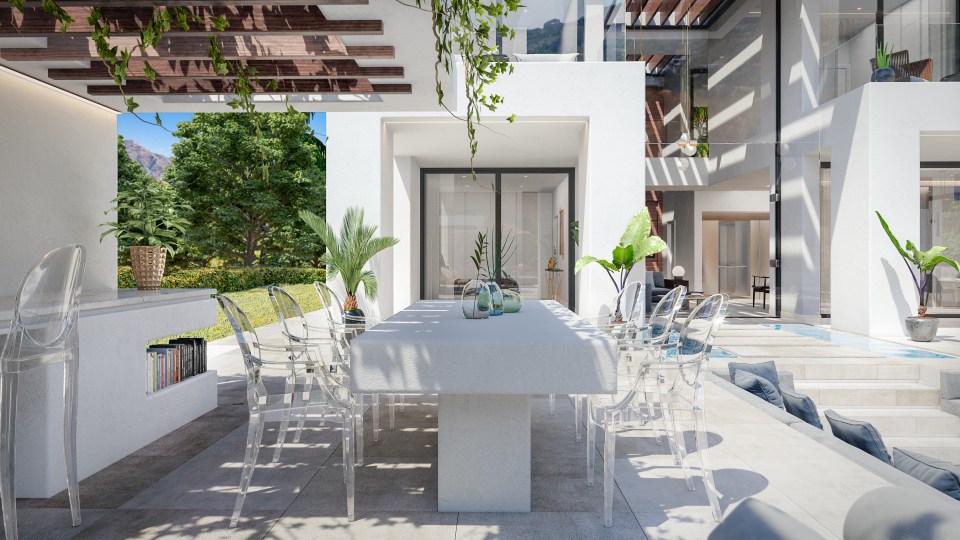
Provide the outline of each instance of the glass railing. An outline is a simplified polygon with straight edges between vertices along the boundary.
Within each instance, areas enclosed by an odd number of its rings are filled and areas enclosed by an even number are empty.
[[[515,31],[514,37],[501,36],[497,38],[501,53],[511,62],[597,62],[626,60],[626,19],[625,0],[539,0],[527,3],[505,21],[506,25]]]
[[[960,82],[960,24],[923,24],[923,19],[899,25],[899,18],[888,16],[884,26],[884,38],[891,51],[891,79],[898,82]],[[819,102],[824,103],[870,82],[874,72],[873,60],[875,56],[876,30],[872,25],[834,49],[821,56],[820,69]]]

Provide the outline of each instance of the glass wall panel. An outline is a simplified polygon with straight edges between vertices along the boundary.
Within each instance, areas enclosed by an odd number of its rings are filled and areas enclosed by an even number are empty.
[[[459,299],[462,288],[468,281],[477,277],[477,270],[470,258],[473,253],[478,233],[490,234],[495,228],[495,194],[492,188],[495,183],[495,174],[478,174],[476,183],[469,174],[430,174],[425,177],[424,242],[424,286],[423,295],[425,299]]]
[[[458,299],[464,284],[478,277],[478,271],[471,259],[479,233],[486,234],[491,263],[498,248],[501,254],[502,270],[498,280],[501,287],[517,291],[526,299],[554,299],[569,306],[569,262],[573,256],[569,240],[569,224],[572,219],[572,209],[569,203],[569,174],[565,172],[551,173],[523,172],[478,174],[476,183],[465,173],[429,173],[424,176],[424,192],[423,299]]]
[[[955,259],[960,259],[960,168],[931,170],[927,169],[921,171],[921,228],[920,249],[927,249],[931,246],[936,245],[947,247],[946,256]],[[928,290],[928,313],[938,315],[948,314],[960,316],[960,274],[950,266],[942,264],[935,269],[932,282]]]
[[[875,55],[877,37],[876,32],[877,0],[821,0],[819,24],[820,36],[820,103],[826,102],[869,82],[872,71],[870,61]]]
[[[497,36],[501,52],[509,61],[560,62],[580,62],[622,61],[626,59],[625,45],[626,19],[625,0],[537,0],[525,4],[505,21],[506,25],[515,31],[513,38],[506,36]]]

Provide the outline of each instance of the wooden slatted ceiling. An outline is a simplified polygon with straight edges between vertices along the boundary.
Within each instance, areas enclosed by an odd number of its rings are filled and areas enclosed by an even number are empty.
[[[402,67],[360,67],[355,60],[286,60],[268,61],[252,60],[245,62],[247,66],[256,69],[260,78],[301,79],[347,78],[401,78],[405,75]],[[162,60],[149,63],[159,79],[225,79],[214,71],[211,61],[170,61]],[[48,75],[52,80],[114,80],[108,69],[103,63],[92,63],[90,68],[49,69]],[[144,61],[132,60],[129,65],[128,79],[146,79]]]
[[[109,70],[101,61],[89,36],[92,29],[87,20],[92,7],[101,7],[110,27],[111,45],[130,50],[132,58],[123,91],[126,95],[197,94],[232,93],[235,78],[216,74],[208,55],[210,36],[216,36],[225,60],[242,62],[256,70],[261,82],[254,84],[254,92],[275,94],[360,93],[412,93],[411,84],[371,82],[371,78],[403,79],[404,69],[398,66],[359,65],[357,60],[394,59],[396,50],[390,45],[347,45],[338,36],[383,35],[383,22],[379,20],[331,20],[324,16],[320,5],[367,5],[369,0],[321,0],[307,4],[302,0],[169,1],[139,0],[58,0],[75,21],[66,32],[60,32],[57,23],[41,9],[39,1],[27,1],[24,14],[5,6],[0,9],[0,37],[44,37],[47,47],[0,49],[0,59],[10,62],[89,61],[91,67],[50,69],[47,76],[54,81],[88,81],[87,94],[99,96],[120,95]],[[156,47],[141,51],[135,46],[141,31],[150,19],[155,8],[164,9],[171,6],[185,6],[194,15],[205,18],[222,17],[229,22],[228,28],[221,32],[211,27],[199,28],[195,22],[186,33],[174,25]],[[147,60],[156,75],[156,80],[148,80],[145,74]],[[268,85],[268,81],[276,81],[276,90]]]
[[[631,15],[632,26],[676,26],[688,24],[693,27],[704,26],[705,21],[709,19],[717,10],[733,0],[630,0],[627,6],[628,11]]]
[[[222,17],[230,24],[225,31],[217,31],[209,22],[203,27],[192,21],[189,32],[183,31],[177,24],[172,25],[166,35],[187,34],[193,36],[221,35],[226,36],[241,36],[265,34],[326,35],[383,35],[383,22],[378,20],[327,20],[317,6],[302,5],[296,6],[262,6],[228,6],[192,7],[187,9],[194,15],[202,18]],[[5,22],[0,28],[0,36],[44,37],[61,35],[59,24],[39,7],[26,7],[23,13],[8,7],[0,9],[0,21]],[[106,7],[101,11],[108,24],[111,36],[138,36],[152,16],[153,7]],[[93,29],[87,20],[92,9],[88,7],[65,7],[65,11],[75,20],[66,30],[66,34],[90,35]]]
[[[274,94],[325,93],[411,93],[411,84],[372,84],[364,79],[290,80],[277,80],[277,89],[269,88],[264,84],[253,83],[254,92]],[[223,80],[209,80],[155,81],[138,80],[125,82],[122,94],[127,95],[183,94],[227,94],[233,91],[232,82]],[[115,85],[100,85],[98,86],[88,86],[88,94],[93,95],[121,95],[121,89]]]

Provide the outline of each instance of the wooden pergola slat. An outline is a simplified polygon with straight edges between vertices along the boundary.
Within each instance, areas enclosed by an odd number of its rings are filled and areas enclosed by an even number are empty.
[[[299,35],[383,35],[383,22],[378,20],[327,20],[316,5],[286,6],[230,6],[190,7],[189,11],[195,15],[207,19],[211,17],[223,17],[230,24],[225,31],[218,31],[209,22],[203,25],[191,20],[189,34],[193,36],[207,36],[211,35],[234,36],[258,35],[268,33],[272,35],[294,34]],[[23,13],[8,7],[1,7],[0,12],[0,36],[43,37],[54,37],[62,34],[56,21],[39,7],[26,7]],[[102,11],[104,17],[109,23],[110,32],[113,37],[138,36],[152,16],[153,7],[105,7]],[[93,29],[87,20],[91,10],[89,7],[65,7],[66,11],[73,17],[74,21],[66,30],[67,34],[89,35]],[[184,30],[174,23],[168,31],[168,35],[185,34]]]
[[[148,0],[58,0],[58,4],[63,7],[72,6],[105,7],[142,7],[165,6],[243,6],[276,5],[284,6],[291,5],[303,5],[305,0],[170,0],[166,1]],[[368,5],[370,0],[313,0],[310,4],[331,6],[342,5]],[[31,6],[40,6],[41,2],[37,0],[27,0],[24,5]]]
[[[255,59],[392,59],[395,55],[394,46],[347,46],[333,36],[281,36],[269,35],[261,37],[226,37],[218,38],[223,57],[228,60]],[[61,61],[76,60],[99,61],[93,41],[89,37],[71,36],[47,37],[47,48],[9,48],[0,50],[0,58],[10,61]],[[209,37],[184,36],[180,37],[164,37],[156,49],[148,48],[145,57],[136,46],[136,38],[122,37],[112,39],[110,44],[129,49],[133,58],[144,58],[150,61],[157,60],[208,60]]]
[[[299,79],[348,78],[402,78],[404,74],[404,67],[389,67],[359,66],[354,60],[253,60],[245,63],[249,67],[256,68],[258,77],[267,78]],[[158,79],[228,79],[231,77],[217,74],[210,60],[201,61],[193,60],[174,61],[157,60],[149,62]],[[88,68],[65,68],[48,70],[48,76],[55,80],[113,80],[113,76],[103,63],[95,62]],[[132,60],[129,65],[127,75],[128,79],[146,79],[144,62],[140,60]]]
[[[412,93],[411,84],[373,84],[363,79],[316,79],[288,80],[278,80],[276,89],[267,88],[266,83],[251,83],[254,93],[267,94],[337,94],[376,93],[385,94]],[[216,80],[190,80],[171,82],[159,80],[153,81],[136,80],[127,82],[122,90],[115,85],[91,85],[87,87],[87,94],[104,96],[124,94],[130,96],[136,95],[215,94],[230,94],[234,91],[232,81]]]

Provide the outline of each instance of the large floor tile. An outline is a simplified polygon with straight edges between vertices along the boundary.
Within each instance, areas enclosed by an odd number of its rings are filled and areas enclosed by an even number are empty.
[[[109,510],[97,509],[81,509],[81,524],[76,527],[72,527],[71,513],[69,509],[49,508],[18,509],[18,535],[21,540],[66,540],[75,537],[95,523],[109,512]],[[0,522],[0,535],[6,539],[5,530]]]
[[[460,513],[457,525],[456,540],[484,540],[496,538],[501,540],[546,538],[553,539],[626,539],[635,540],[644,538],[644,533],[633,513],[627,512],[615,512],[613,516],[613,527],[604,528],[602,512],[590,513],[560,512],[533,512],[528,514],[484,513]]]
[[[229,528],[229,511],[216,512],[192,510],[142,509],[121,509],[110,512],[74,538],[88,540],[124,539],[163,540],[185,539],[208,540],[244,540],[261,539],[280,516],[280,512],[251,512],[244,517],[237,529]]]
[[[279,540],[300,540],[304,539],[343,540],[371,539],[382,540],[454,540],[457,532],[457,514],[450,513],[425,512],[421,513],[385,512],[358,516],[355,522],[349,522],[346,517],[339,517],[316,515],[285,515],[277,521],[269,531],[265,538]]]

